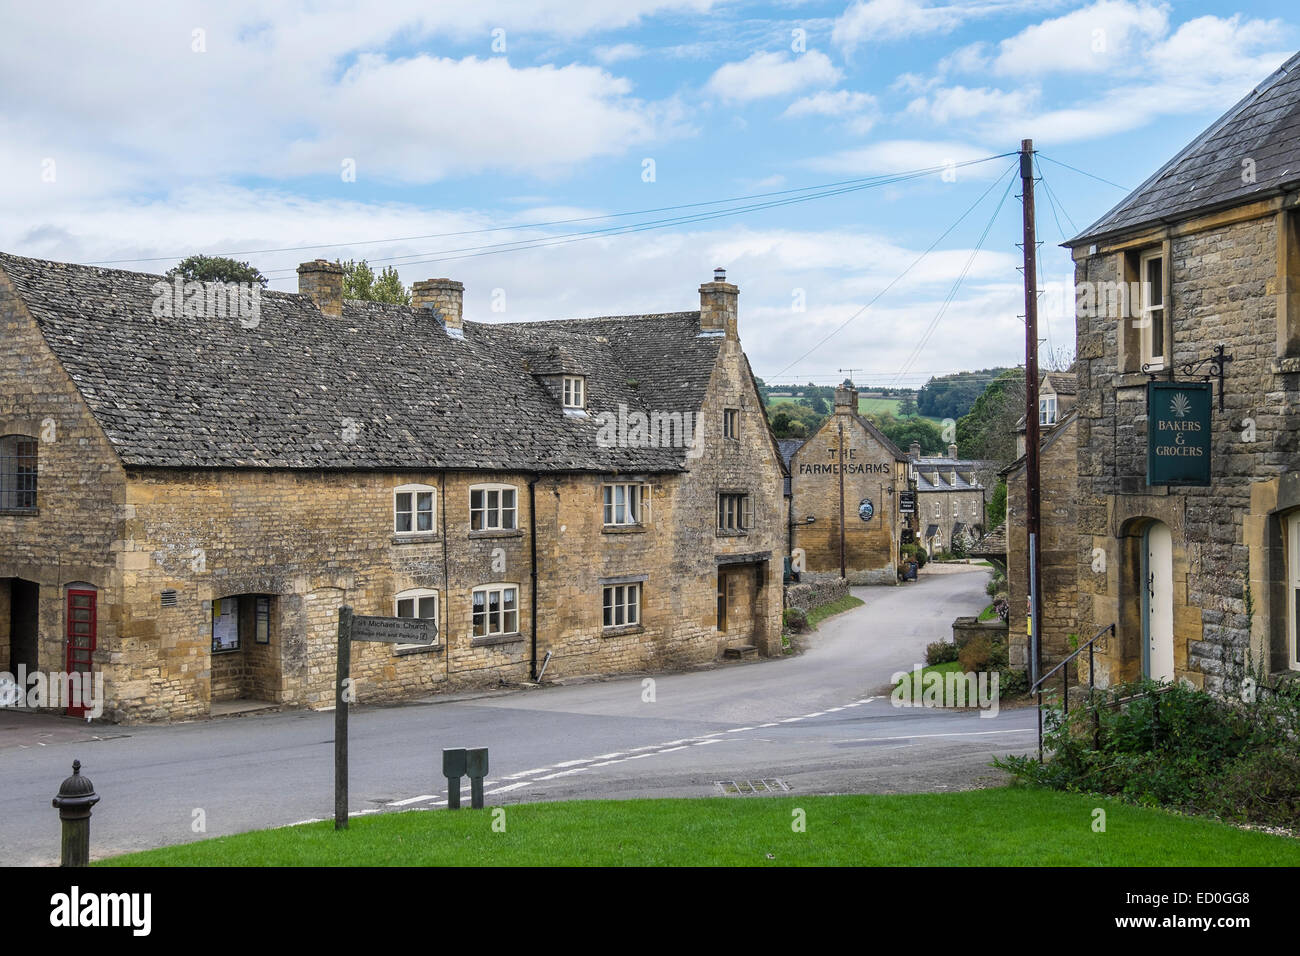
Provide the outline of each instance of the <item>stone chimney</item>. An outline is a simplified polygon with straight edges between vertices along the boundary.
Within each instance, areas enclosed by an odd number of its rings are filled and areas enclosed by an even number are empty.
[[[412,305],[417,308],[430,309],[444,325],[449,334],[459,337],[463,334],[463,283],[447,278],[436,278],[416,282],[412,287]]]
[[[954,443],[950,443],[948,447],[949,458],[953,460],[958,460],[958,446]]]
[[[858,391],[854,388],[841,385],[836,387],[834,401],[834,414],[853,414],[857,412],[858,406]]]
[[[919,442],[914,440],[910,445],[909,454],[912,459],[918,459],[921,455],[921,446]]]
[[[731,340],[738,340],[738,287],[726,281],[726,274],[724,268],[716,268],[714,272],[714,281],[700,285],[700,323],[702,332],[724,332],[726,337]]]
[[[341,265],[321,259],[317,259],[311,262],[302,263],[297,270],[299,278],[299,293],[310,297],[323,314],[334,317],[341,317],[343,305],[343,269]]]

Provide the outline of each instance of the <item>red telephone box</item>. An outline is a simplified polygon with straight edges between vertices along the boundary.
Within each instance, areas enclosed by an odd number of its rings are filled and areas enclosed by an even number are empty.
[[[89,673],[92,669],[92,656],[96,646],[97,630],[97,595],[95,591],[79,589],[71,589],[67,592],[66,669],[67,674]],[[83,693],[80,706],[75,706],[69,701],[66,711],[68,715],[81,717],[85,714],[89,702]],[[89,690],[83,683],[83,691]]]

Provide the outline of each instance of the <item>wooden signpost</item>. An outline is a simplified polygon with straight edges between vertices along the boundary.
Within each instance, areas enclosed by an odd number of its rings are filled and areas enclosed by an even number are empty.
[[[434,619],[355,616],[350,605],[339,609],[338,630],[338,651],[336,673],[335,746],[335,830],[346,829],[348,825],[348,704],[353,695],[350,674],[351,643],[357,641],[431,645],[436,642],[438,630]]]

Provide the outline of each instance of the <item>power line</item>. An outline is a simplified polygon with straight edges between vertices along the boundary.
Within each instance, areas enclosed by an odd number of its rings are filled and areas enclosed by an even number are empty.
[[[1088,172],[1060,161],[1055,160],[1040,152],[1036,152],[1039,157],[1080,174],[1127,192],[1132,192],[1130,188],[1116,183],[1112,181]]]
[[[215,253],[209,255],[230,257],[285,252],[294,252],[413,241],[490,233],[499,231],[543,228],[708,206],[712,206],[859,184],[885,184],[894,181],[893,176],[925,175],[948,168],[947,164],[902,173],[860,178],[714,200],[694,202],[640,210],[522,224],[501,225],[477,229],[424,235],[266,248]],[[184,258],[187,253],[179,255],[129,258],[91,261],[95,265],[107,265],[164,261]],[[954,167],[964,167],[989,161],[1011,154],[1005,153],[954,164]]]
[[[867,303],[850,316],[801,355],[775,374],[782,375],[820,347],[827,341],[869,309],[895,285],[900,281],[950,234],[993,190],[996,185],[1018,164],[1014,163],[991,183],[989,187],[911,263]]]
[[[432,252],[398,255],[367,260],[374,263],[389,262],[404,266],[437,263],[538,248],[547,248],[600,237],[624,235],[672,226],[697,223],[739,214],[800,203],[921,178],[946,167],[932,167],[884,177],[875,177],[869,182],[826,190],[816,193],[719,210],[554,236],[549,236]],[[267,278],[283,278],[293,274],[294,267],[268,270]]]
[[[934,318],[900,370],[895,381],[900,380],[901,376],[906,373],[925,347],[953,301],[962,283],[972,267],[974,262],[1003,207],[1014,183],[1014,177],[1009,177],[1006,188],[968,259]]]

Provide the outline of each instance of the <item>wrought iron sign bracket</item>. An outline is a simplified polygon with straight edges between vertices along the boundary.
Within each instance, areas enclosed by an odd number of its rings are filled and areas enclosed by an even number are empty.
[[[1224,412],[1224,389],[1226,364],[1234,360],[1233,356],[1225,354],[1225,345],[1219,344],[1208,357],[1195,361],[1169,367],[1169,379],[1173,381],[1175,368],[1180,369],[1185,376],[1199,376],[1201,381],[1208,382],[1217,377],[1218,381],[1218,403],[1220,412]],[[1149,376],[1150,380],[1156,381],[1159,372],[1165,369],[1151,369],[1149,363],[1143,363],[1141,371]],[[1208,363],[1211,368],[1197,372]]]

